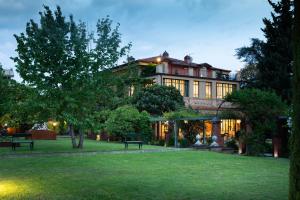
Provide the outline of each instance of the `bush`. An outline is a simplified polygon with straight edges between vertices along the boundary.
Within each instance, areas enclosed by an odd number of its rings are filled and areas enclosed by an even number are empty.
[[[135,107],[126,105],[118,108],[116,110],[112,111],[108,118],[108,119],[105,124],[108,133],[117,137],[122,137],[120,138],[125,139],[129,138],[132,139],[135,137],[135,139],[140,139],[146,141],[150,141],[151,137],[151,130],[150,117],[148,113],[144,111],[143,112],[139,112]],[[135,136],[133,136],[133,133],[135,133]]]
[[[176,88],[172,87],[157,85],[152,85],[154,86],[146,87],[144,88],[135,95],[133,99],[133,104],[137,107],[139,111],[146,111],[152,115],[161,115],[165,112],[173,111],[180,107],[184,106],[184,103],[183,98],[180,93]]]
[[[229,148],[231,148],[235,150],[239,150],[238,149],[237,141],[236,140],[232,138],[233,139],[230,139],[225,142],[225,146]]]
[[[179,140],[180,146],[180,147],[185,148],[190,146],[190,145],[189,141],[185,138]]]

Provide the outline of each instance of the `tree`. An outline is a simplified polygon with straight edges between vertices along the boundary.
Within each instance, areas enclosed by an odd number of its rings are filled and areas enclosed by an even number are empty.
[[[34,109],[36,109],[37,105],[34,100],[34,97],[37,95],[34,89],[28,86],[19,83],[14,80],[4,76],[3,71],[1,64],[0,65],[0,121],[0,125],[6,124],[10,126],[19,127],[26,124],[32,124],[37,114],[33,114]]]
[[[290,170],[289,193],[289,200],[300,200],[300,142],[300,86],[300,5],[299,1],[294,1],[295,7],[295,23],[293,35],[293,54],[294,58],[293,67],[293,98],[292,105],[293,109],[292,116],[292,131],[290,147],[291,147],[290,164]]]
[[[180,93],[176,88],[172,87],[156,85],[151,86],[143,88],[134,96],[133,100],[133,104],[137,107],[139,111],[143,111],[144,110],[148,112],[152,115],[161,115],[165,112],[168,112],[173,111],[179,108],[180,107],[184,106],[184,103],[183,98]]]
[[[250,64],[248,65],[247,65],[243,68],[240,71],[240,81],[241,79],[240,86],[242,88],[255,88],[256,84],[256,79],[258,70],[255,64]]]
[[[137,137],[140,139],[148,141],[151,137],[151,132],[150,115],[145,111],[139,112],[135,107],[126,105],[120,107],[113,111],[111,113],[109,117],[106,122],[106,129],[109,133],[118,137],[122,137],[123,139],[127,139],[131,137]],[[132,135],[134,133],[137,135]]]
[[[265,140],[268,136],[276,134],[276,123],[277,119],[276,117],[285,113],[287,109],[285,103],[282,102],[279,96],[277,96],[274,92],[264,91],[257,89],[245,89],[241,90],[235,91],[227,96],[225,100],[230,102],[234,105],[238,107],[239,111],[232,111],[235,116],[243,120],[245,124],[251,127],[250,131],[245,126],[242,131],[242,136],[247,147],[247,154],[257,155],[263,152],[264,148]]]
[[[0,101],[0,117],[3,117],[7,112],[7,107],[6,103],[8,100],[7,101],[8,96],[8,92],[7,91],[9,83],[8,85],[8,79],[7,79],[4,77],[4,73],[1,62],[0,64],[0,98],[1,96]]]
[[[106,91],[107,86],[112,79],[109,70],[103,71],[115,65],[117,60],[128,51],[130,46],[120,47],[121,41],[118,31],[118,25],[115,29],[111,29],[111,22],[108,18],[98,21],[97,26],[97,36],[93,37],[88,35],[85,24],[81,22],[77,24],[74,20],[72,15],[67,19],[63,16],[59,5],[53,14],[49,7],[44,6],[45,11],[40,13],[40,25],[31,20],[27,23],[25,32],[19,35],[14,35],[17,41],[17,50],[18,56],[13,58],[18,71],[25,82],[31,86],[35,87],[39,95],[38,102],[41,102],[41,110],[46,111],[48,117],[62,122],[66,121],[69,127],[73,148],[83,148],[84,131],[91,128],[94,124],[95,117],[95,113],[100,109],[99,102],[106,101],[105,96],[112,94]],[[79,134],[79,141],[77,145],[74,129],[78,130]]]
[[[286,101],[290,103],[291,99],[291,76],[292,68],[291,64],[292,60],[292,34],[293,14],[290,0],[282,0],[279,2],[275,3],[270,0],[267,0],[274,10],[271,14],[271,19],[264,18],[263,22],[265,26],[262,30],[266,39],[265,42],[258,39],[252,39],[250,47],[244,47],[237,49],[237,56],[249,65],[255,65],[257,69],[256,81],[252,83],[258,88],[265,89],[272,89]]]

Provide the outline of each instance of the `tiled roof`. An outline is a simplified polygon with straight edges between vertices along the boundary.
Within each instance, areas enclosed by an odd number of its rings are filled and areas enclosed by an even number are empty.
[[[160,63],[161,62],[168,62],[172,64],[177,65],[193,67],[206,67],[211,69],[225,71],[230,72],[230,70],[223,69],[214,67],[207,63],[203,63],[199,64],[195,63],[188,63],[182,60],[177,59],[168,57],[164,57],[156,56],[157,57],[152,57],[135,60],[138,62],[155,63],[155,64],[159,63],[157,59],[160,57],[161,59]]]

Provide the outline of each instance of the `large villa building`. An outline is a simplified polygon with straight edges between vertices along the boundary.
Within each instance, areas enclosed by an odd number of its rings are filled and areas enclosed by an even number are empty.
[[[233,108],[231,104],[223,101],[225,95],[235,90],[238,90],[240,86],[236,76],[232,77],[229,70],[214,67],[207,63],[194,63],[191,57],[187,55],[182,60],[180,59],[171,58],[167,52],[165,51],[162,55],[153,57],[135,60],[131,59],[131,63],[135,63],[139,69],[139,75],[148,80],[148,84],[156,84],[176,87],[183,97],[186,106],[196,110],[204,116],[202,119],[203,124],[203,128],[199,131],[204,141],[212,136],[213,132],[213,127],[212,118],[220,111]],[[240,120],[232,119],[222,119],[220,122],[220,130],[218,131],[224,140],[235,136],[236,132],[240,130]],[[163,121],[159,121],[154,124],[154,135],[157,140],[165,140],[168,133],[168,123]],[[114,69],[117,71],[126,70],[128,64],[123,64]],[[129,95],[133,95],[134,87],[129,87]],[[180,129],[178,138],[182,137]]]

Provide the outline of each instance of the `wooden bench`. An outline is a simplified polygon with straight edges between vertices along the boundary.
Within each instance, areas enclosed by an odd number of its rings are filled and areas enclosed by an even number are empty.
[[[16,133],[18,134],[14,134],[11,136],[12,150],[13,150],[17,149],[15,148],[22,145],[20,144],[29,144],[30,150],[33,150],[34,142],[32,139],[32,134],[24,133]]]
[[[138,144],[139,145],[139,149],[141,149],[143,144],[143,141],[124,141],[125,147],[125,149],[128,149],[128,145],[131,144]]]

